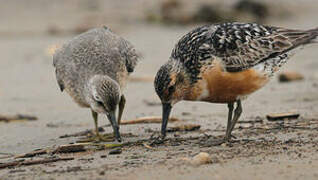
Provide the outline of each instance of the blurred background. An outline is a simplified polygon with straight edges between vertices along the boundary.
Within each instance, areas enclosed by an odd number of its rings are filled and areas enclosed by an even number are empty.
[[[193,28],[203,24],[232,21],[253,22],[291,28],[307,29],[317,27],[317,14],[318,5],[317,0],[170,0],[56,0],[0,0],[0,114],[12,114],[23,113],[37,116],[38,120],[30,122],[24,122],[0,123],[0,149],[5,152],[19,153],[45,146],[70,142],[68,139],[57,139],[62,134],[93,128],[93,123],[89,110],[79,108],[66,93],[60,93],[56,82],[51,56],[54,50],[73,37],[92,28],[105,25],[113,31],[131,42],[144,56],[126,89],[127,105],[122,119],[129,119],[149,115],[161,115],[161,108],[153,89],[152,79],[159,68],[169,58],[171,50],[179,38]],[[278,85],[278,80],[274,80],[270,84],[247,100],[243,117],[262,116],[267,112],[282,110],[296,109],[306,114],[316,113],[314,106],[317,102],[317,83],[318,75],[316,70],[318,66],[317,53],[310,47],[296,55],[284,68],[300,71],[305,76],[305,80],[295,83]],[[200,124],[207,124],[206,128],[214,129],[218,125],[225,125],[227,112],[226,105],[209,105],[202,103],[193,103],[181,102],[174,110],[173,115],[184,119],[193,120]],[[147,125],[123,127],[121,131],[128,132],[145,132],[145,128],[149,127],[159,129],[159,125]],[[109,123],[103,116],[100,121],[101,125]],[[191,112],[183,118],[184,112]]]

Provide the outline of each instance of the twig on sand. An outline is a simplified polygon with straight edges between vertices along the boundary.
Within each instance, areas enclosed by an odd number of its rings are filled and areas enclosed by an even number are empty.
[[[142,143],[144,147],[148,149],[153,150],[153,147],[152,147],[146,143],[144,143],[146,142]]]
[[[122,120],[120,124],[121,125],[142,124],[155,123],[160,123],[162,122],[162,118],[161,117],[153,116],[145,116],[147,117],[143,117],[131,120]],[[80,136],[87,136],[93,134],[94,134],[95,130],[93,129],[89,130],[87,130],[72,134],[68,134],[60,136],[59,138],[77,137]],[[172,117],[170,119],[169,117],[169,122],[178,122],[182,120]],[[108,124],[101,127],[99,127],[99,132],[104,132],[104,131],[103,127],[108,127],[112,125]]]
[[[33,157],[37,155],[47,154],[48,150],[46,149],[38,149],[27,153],[15,156],[15,158],[28,158]]]
[[[66,138],[71,137],[86,136],[92,134],[96,133],[95,132],[95,130],[86,130],[84,131],[79,132],[72,134],[68,134],[60,136],[59,138]],[[105,130],[101,127],[98,128],[99,132],[104,132]]]
[[[126,125],[135,124],[139,124],[156,123],[160,123],[162,122],[162,118],[161,117],[151,116],[146,116],[148,117],[143,117],[131,120],[125,120],[121,121],[120,125]],[[172,117],[170,119],[169,117],[169,122],[173,122],[182,121],[176,118]],[[108,124],[107,126],[109,126]]]
[[[283,120],[286,119],[296,119],[298,118],[300,114],[298,113],[294,113],[288,112],[290,113],[277,113],[269,114],[266,116],[269,121]]]
[[[52,153],[68,153],[81,152],[86,150],[84,145],[82,144],[67,144],[65,145],[61,145],[56,148]]]
[[[109,143],[105,144],[93,143],[74,143],[76,144],[71,144],[61,145],[55,148],[48,148],[35,150],[27,153],[15,156],[16,160],[18,158],[27,158],[34,157],[38,155],[48,154],[65,153],[69,153],[82,152],[87,150],[88,146],[94,146],[99,148],[96,150],[105,149],[109,149],[117,147],[120,147],[126,144],[113,144]]]
[[[27,115],[19,114],[15,114],[17,115],[0,115],[0,121],[9,122],[9,121],[20,120],[28,120],[30,121],[39,119],[35,116]]]
[[[39,149],[23,154],[15,156],[15,158],[29,158],[34,157],[38,155],[48,154],[53,153],[51,154],[60,153],[68,153],[81,152],[86,150],[85,148],[85,144],[81,144],[77,143],[79,144],[71,144],[61,145],[55,148],[51,148]]]
[[[8,153],[6,153],[0,152],[0,159],[4,159],[14,157],[14,154]]]
[[[95,146],[99,149],[96,150],[102,150],[115,148],[120,147],[122,147],[126,144],[121,143],[121,144],[112,143],[114,144],[109,143],[105,144],[93,143],[80,143],[78,144],[82,144],[86,146]]]
[[[182,124],[180,125],[179,125],[172,127],[167,128],[167,132],[171,132],[182,131],[192,131],[200,129],[201,126],[196,124]]]
[[[145,116],[147,117],[143,117],[131,120],[122,120],[120,124],[121,125],[139,124],[159,123],[163,122],[162,121],[161,117],[153,116]],[[75,137],[82,136],[87,136],[95,133],[95,130],[93,129],[89,130],[87,130],[72,134],[66,134],[59,137],[61,138]],[[99,132],[103,132],[106,131],[102,128],[104,127],[108,127],[112,126],[109,124],[107,124],[103,126],[98,128]],[[182,120],[172,117],[170,119],[169,117],[169,122],[178,122]]]
[[[60,161],[65,161],[74,160],[74,158],[72,157],[64,157],[62,158],[49,158],[37,160],[18,161],[16,161],[5,163],[0,164],[0,169],[8,168],[9,167],[24,166],[40,164],[44,164],[49,163]]]

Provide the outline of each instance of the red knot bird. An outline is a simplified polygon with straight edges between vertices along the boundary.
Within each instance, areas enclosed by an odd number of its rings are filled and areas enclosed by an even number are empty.
[[[309,30],[299,30],[277,27],[261,25],[253,23],[241,23],[235,22],[201,26],[191,31],[182,37],[175,46],[171,54],[169,61],[162,66],[157,73],[154,84],[156,92],[162,103],[162,114],[161,141],[166,135],[166,129],[170,112],[174,104],[182,100],[193,101],[203,101],[213,103],[226,103],[228,106],[228,117],[226,135],[217,144],[231,140],[231,133],[242,112],[242,108],[241,101],[249,95],[262,87],[268,82],[270,78],[287,60],[297,48],[310,43],[317,42],[318,28]],[[234,111],[234,103],[237,105]]]
[[[98,131],[98,113],[106,114],[112,126],[116,140],[121,141],[119,130],[119,126],[126,100],[123,91],[129,74],[133,72],[139,58],[139,54],[129,42],[115,34],[107,28],[103,27],[90,30],[79,35],[63,45],[63,47],[57,50],[53,57],[53,64],[55,68],[56,78],[61,91],[65,90],[79,106],[90,108],[95,123],[96,135],[101,141],[103,138]],[[116,122],[116,111],[118,105],[118,119]]]

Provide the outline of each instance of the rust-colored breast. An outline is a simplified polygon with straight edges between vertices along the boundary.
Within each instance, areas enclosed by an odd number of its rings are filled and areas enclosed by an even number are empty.
[[[244,71],[238,72],[233,73],[224,71],[219,63],[214,65],[214,66],[202,73],[202,79],[196,84],[191,93],[192,95],[191,97],[189,96],[188,100],[198,100],[211,102],[218,103],[224,103],[233,102],[237,100],[241,96],[245,96],[250,94],[264,86],[268,81],[268,77],[264,76],[259,72],[253,69],[249,69]]]

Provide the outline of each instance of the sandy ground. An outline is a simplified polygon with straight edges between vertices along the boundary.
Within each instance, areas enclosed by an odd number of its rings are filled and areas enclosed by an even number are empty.
[[[120,155],[108,155],[110,150],[92,151],[80,153],[55,155],[65,157],[75,157],[73,161],[51,163],[44,165],[25,166],[0,170],[0,179],[184,179],[303,179],[318,179],[318,102],[317,45],[311,45],[295,55],[283,69],[297,71],[304,75],[305,80],[289,83],[279,83],[276,77],[265,87],[248,98],[243,104],[243,113],[241,120],[263,119],[263,123],[247,124],[238,124],[234,134],[238,139],[233,143],[220,146],[207,146],[218,136],[224,134],[227,115],[227,105],[189,102],[181,102],[174,107],[172,115],[189,123],[201,124],[201,130],[183,133],[169,133],[167,143],[148,149],[141,145],[124,147]],[[72,6],[71,0],[64,6],[52,5],[45,1],[35,5],[37,1],[33,0],[28,3],[24,2],[18,6],[16,1],[4,1],[8,6],[0,6],[0,48],[1,52],[0,67],[0,114],[14,114],[18,113],[36,115],[39,119],[35,121],[0,123],[0,153],[20,154],[37,149],[75,142],[79,138],[58,138],[62,135],[93,128],[93,121],[88,109],[82,109],[75,105],[67,94],[59,92],[55,79],[51,56],[46,51],[52,44],[61,44],[75,35],[52,36],[44,33],[50,24],[57,24],[65,29],[78,25],[83,17],[95,17],[94,13],[82,11],[80,2],[72,11],[65,11]],[[159,24],[147,24],[137,20],[142,16],[140,11],[111,11],[112,8],[124,8],[125,5],[113,3],[109,7],[105,5],[101,8],[108,23],[116,32],[130,41],[143,53],[144,58],[133,75],[137,77],[153,77],[159,68],[168,58],[175,42],[194,26],[163,26]],[[161,106],[148,106],[144,101],[157,101],[152,82],[130,82],[126,90],[127,105],[122,119],[133,119],[138,117],[161,114]],[[268,23],[287,27],[310,28],[317,26],[317,3],[309,4],[316,1],[308,0],[299,5],[300,9],[306,6],[306,10],[299,10],[298,14],[287,19],[273,19]],[[152,133],[161,129],[159,124],[122,125],[121,132],[130,133],[136,136],[123,138],[125,142],[149,138]],[[301,114],[300,119],[284,122],[268,122],[265,117],[267,113],[295,111]],[[212,158],[212,163],[200,166],[190,164],[183,159],[192,157],[200,152],[208,152]],[[141,9],[152,4],[137,0],[134,7]],[[100,116],[100,124],[108,124],[106,117]],[[0,158],[0,164],[13,159]],[[294,7],[302,1],[297,1],[290,5]],[[107,14],[116,14],[112,20]],[[105,128],[106,132],[111,132],[111,128]],[[134,18],[121,18],[133,15]],[[119,19],[127,24],[119,23]],[[45,155],[33,159],[45,157]]]

